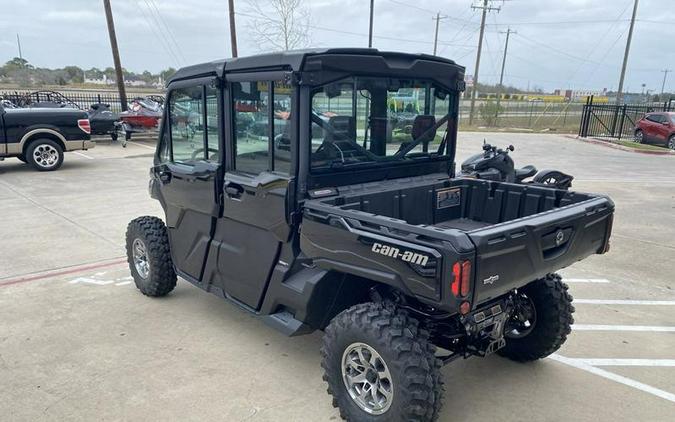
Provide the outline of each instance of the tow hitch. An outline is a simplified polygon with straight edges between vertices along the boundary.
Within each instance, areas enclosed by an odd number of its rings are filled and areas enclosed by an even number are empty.
[[[505,300],[498,303],[489,305],[470,314],[463,318],[462,322],[466,329],[468,335],[466,349],[467,354],[483,357],[494,353],[505,346],[504,331],[506,324],[510,317],[510,307]]]

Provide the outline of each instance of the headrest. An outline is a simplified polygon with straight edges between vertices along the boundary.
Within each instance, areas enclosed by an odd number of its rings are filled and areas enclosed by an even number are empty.
[[[436,134],[436,129],[432,130],[428,130],[435,126],[436,120],[433,115],[419,115],[414,118],[412,133],[412,138],[415,140],[419,139],[424,134],[425,134],[421,141],[424,142],[429,142],[433,140]]]

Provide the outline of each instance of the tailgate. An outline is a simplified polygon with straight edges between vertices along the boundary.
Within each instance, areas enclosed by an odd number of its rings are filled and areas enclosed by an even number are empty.
[[[579,203],[476,230],[467,233],[475,246],[476,250],[474,289],[474,304],[478,304],[499,296],[515,288],[521,287],[536,279],[568,266],[577,261],[596,253],[604,253],[607,249],[613,216],[614,205],[610,199],[605,197],[597,197]]]

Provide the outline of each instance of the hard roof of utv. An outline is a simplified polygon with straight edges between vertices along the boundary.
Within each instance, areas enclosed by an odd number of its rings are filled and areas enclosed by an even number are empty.
[[[339,56],[343,65],[344,58],[350,56],[363,64],[362,60],[367,58],[380,60],[369,64],[373,67],[373,71],[377,70],[377,64],[384,62],[387,69],[409,69],[421,62],[441,65],[455,76],[463,78],[464,74],[464,67],[457,65],[454,61],[441,57],[425,54],[414,54],[395,52],[387,52],[366,48],[334,48],[332,49],[311,49],[269,53],[251,56],[225,59],[189,66],[179,69],[166,83],[203,76],[216,75],[221,77],[230,72],[277,70],[290,70],[295,71],[316,70],[307,59],[314,56],[321,56],[325,58],[332,56]]]

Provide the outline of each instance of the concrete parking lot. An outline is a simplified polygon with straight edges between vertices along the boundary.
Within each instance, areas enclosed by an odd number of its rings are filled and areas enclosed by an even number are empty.
[[[124,231],[129,220],[142,214],[161,215],[161,207],[147,195],[148,170],[154,149],[151,142],[133,141],[124,150],[120,144],[101,143],[94,150],[68,154],[60,171],[39,174],[14,158],[0,163],[0,420],[13,421],[70,420],[320,421],[339,420],[321,378],[319,362],[320,333],[287,339],[251,315],[183,282],[165,299],[149,299],[136,291],[123,258]],[[447,387],[441,421],[618,421],[622,420],[673,421],[675,415],[675,157],[634,154],[556,135],[475,133],[460,133],[459,161],[480,150],[482,139],[503,146],[514,144],[517,165],[533,164],[540,168],[557,168],[575,175],[574,190],[609,193],[617,207],[611,253],[604,256],[594,256],[563,271],[576,302],[575,329],[562,349],[553,357],[531,364],[518,364],[496,357],[458,361],[442,369]]]

